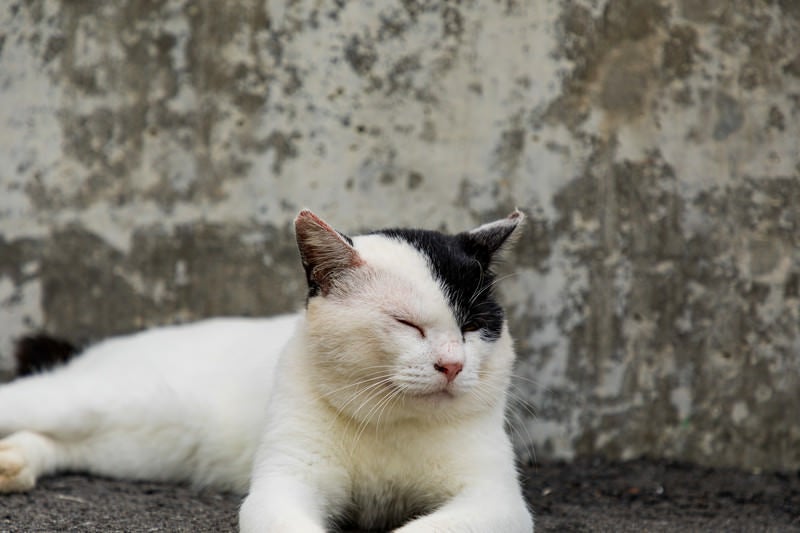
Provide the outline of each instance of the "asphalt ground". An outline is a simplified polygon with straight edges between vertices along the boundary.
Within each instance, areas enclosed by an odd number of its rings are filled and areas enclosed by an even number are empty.
[[[714,469],[672,462],[640,460],[622,463],[587,458],[570,462],[522,466],[522,478],[525,492],[535,513],[537,531],[596,532],[800,532],[800,472],[782,473],[754,473],[728,469]],[[33,492],[0,496],[0,532],[58,531],[103,532],[235,532],[240,496],[206,491],[196,492],[185,486],[157,483],[119,481],[73,474],[42,479]]]

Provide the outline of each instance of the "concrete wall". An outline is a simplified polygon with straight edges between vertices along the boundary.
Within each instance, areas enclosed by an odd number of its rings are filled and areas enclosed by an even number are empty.
[[[462,230],[522,206],[531,219],[513,260],[516,275],[504,281],[501,292],[520,346],[515,433],[521,444],[533,443],[539,458],[595,453],[623,459],[643,454],[751,468],[800,468],[800,2],[793,0],[543,0],[229,1],[31,1],[0,5],[0,353],[6,367],[12,338],[40,326],[78,341],[215,314],[270,314],[300,306],[304,289],[290,224],[300,206],[312,207],[344,231],[394,224]],[[533,403],[536,418],[522,405]]]

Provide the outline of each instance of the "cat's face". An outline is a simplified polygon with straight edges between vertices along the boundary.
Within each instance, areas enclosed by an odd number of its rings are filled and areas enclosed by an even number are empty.
[[[428,419],[454,418],[494,407],[503,400],[514,356],[501,307],[494,300],[492,289],[495,279],[490,269],[494,255],[517,229],[523,217],[519,211],[504,219],[455,236],[420,230],[387,230],[350,238],[344,237],[308,211],[303,211],[296,221],[298,241],[310,288],[306,317],[308,340],[315,358],[313,371],[320,394],[339,411],[359,421],[386,422],[403,418]]]

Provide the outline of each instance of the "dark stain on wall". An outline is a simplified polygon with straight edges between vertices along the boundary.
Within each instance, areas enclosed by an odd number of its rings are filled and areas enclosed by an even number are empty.
[[[781,412],[799,384],[795,373],[775,374],[773,365],[797,366],[796,339],[800,331],[800,302],[794,289],[800,268],[789,252],[800,248],[800,182],[795,178],[747,180],[742,185],[702,194],[691,207],[685,204],[672,170],[655,151],[644,160],[610,164],[608,174],[589,174],[572,182],[555,199],[562,215],[555,230],[586,246],[573,248],[576,260],[588,266],[589,280],[581,308],[586,310],[585,320],[570,331],[569,370],[570,380],[592,390],[603,388],[605,363],[626,364],[621,389],[612,396],[594,395],[595,404],[611,408],[638,396],[621,414],[600,414],[590,409],[582,423],[586,427],[576,445],[577,453],[595,453],[601,448],[621,457],[630,448],[633,435],[637,450],[672,449],[698,462],[719,461],[732,464],[739,449],[752,447],[753,461],[780,469],[780,457],[786,457],[787,429],[777,420],[800,416],[800,405],[792,402],[791,413]],[[664,409],[677,386],[691,390],[692,406],[690,419]],[[746,419],[734,421],[737,429],[725,432],[732,423],[731,406],[745,401]],[[705,224],[690,231],[685,227],[688,210],[701,212]],[[774,419],[776,423],[767,428],[746,422],[751,419]],[[583,221],[597,220],[597,225],[572,226],[575,211]],[[703,429],[724,436],[707,441]],[[772,315],[768,309],[794,310],[782,315]],[[742,264],[742,249],[748,259]]]
[[[373,44],[357,35],[350,36],[350,38],[344,50],[345,58],[353,70],[361,76],[367,75],[377,60],[377,56]]]
[[[42,285],[43,327],[50,332],[81,342],[98,340],[108,336],[142,329],[148,326],[192,320],[212,316],[262,316],[301,309],[304,296],[304,282],[291,228],[255,228],[195,224],[177,227],[174,231],[165,232],[156,227],[142,228],[135,233],[130,252],[122,253],[78,225],[59,230],[44,241],[0,241],[0,274],[11,276],[18,284],[27,281],[19,266],[32,262],[39,265],[37,276]],[[245,244],[242,235],[258,235],[257,243]]]
[[[158,23],[169,7],[163,3],[127,3],[120,9],[97,11],[90,2],[61,3],[55,22],[55,34],[44,45],[34,38],[30,46],[45,49],[40,55],[68,97],[58,114],[63,130],[65,155],[79,163],[87,175],[80,190],[62,190],[39,183],[30,185],[30,198],[43,209],[57,205],[83,208],[100,201],[122,202],[149,199],[170,209],[178,202],[219,201],[223,196],[222,180],[242,178],[250,168],[248,154],[275,151],[273,171],[280,174],[284,162],[299,152],[293,136],[274,131],[263,139],[254,133],[253,120],[268,105],[270,93],[279,85],[289,96],[302,85],[295,66],[283,64],[281,35],[273,31],[263,5],[240,1],[238,9],[218,9],[214,2],[189,2],[184,9],[190,27],[185,44]],[[195,160],[191,169],[180,169],[181,177],[166,173],[159,176],[159,183],[143,190],[137,186],[137,174],[142,171],[144,146],[154,143],[175,143],[178,149],[191,151]],[[253,64],[231,62],[218,52],[239,35],[247,39]],[[223,127],[231,127],[230,109],[241,115],[240,128],[226,136],[226,151],[212,150]],[[123,58],[102,57],[87,59],[85,49],[77,49],[78,43],[88,43],[97,50],[118,50]],[[179,110],[170,104],[181,90],[193,92],[195,105]],[[107,103],[84,111],[77,99],[88,97],[104,98]],[[44,17],[40,6],[36,2],[27,6],[34,20]]]
[[[520,161],[524,154],[526,134],[526,130],[520,127],[513,127],[502,132],[501,137],[495,149],[494,161],[494,166],[499,169],[501,175],[507,177],[519,167]]]
[[[697,32],[691,25],[674,25],[670,28],[668,37],[663,44],[661,72],[666,81],[677,79],[685,79],[692,73],[695,63],[695,56],[700,52],[699,48]]]
[[[568,2],[564,3],[558,27],[561,45],[558,55],[572,62],[574,66],[562,79],[562,95],[550,105],[547,116],[572,128],[578,127],[586,118],[595,86],[600,83],[600,102],[611,113],[619,112],[628,117],[639,116],[645,103],[644,94],[655,67],[653,62],[657,56],[654,52],[657,41],[657,30],[668,24],[668,10],[658,3],[629,0],[611,0],[605,7],[600,17],[594,18],[588,9],[580,5]],[[684,63],[691,58],[683,58]]]

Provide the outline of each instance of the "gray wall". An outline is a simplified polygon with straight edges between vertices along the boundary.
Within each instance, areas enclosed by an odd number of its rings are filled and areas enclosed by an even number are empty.
[[[376,1],[75,1],[4,2],[0,8],[0,355],[8,368],[12,338],[37,327],[82,340],[216,314],[260,315],[298,308],[305,293],[290,226],[297,209],[310,206],[345,231],[396,224],[460,230],[505,214],[518,204],[531,220],[513,260],[515,273],[500,289],[520,348],[514,431],[521,445],[533,443],[539,459],[599,452],[616,459],[648,455],[751,468],[800,468],[800,2],[793,0]]]

